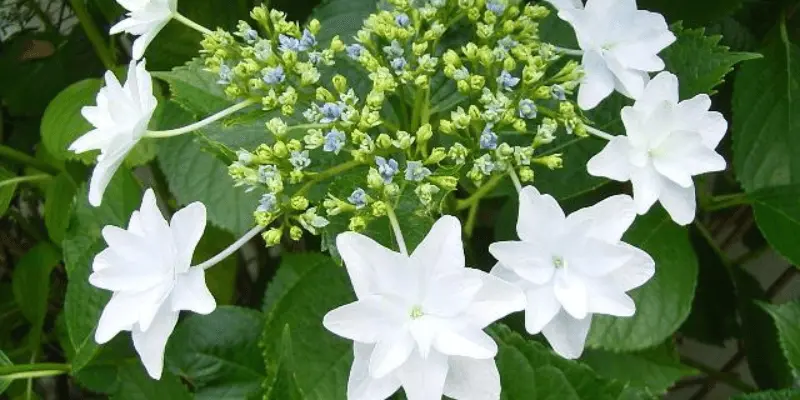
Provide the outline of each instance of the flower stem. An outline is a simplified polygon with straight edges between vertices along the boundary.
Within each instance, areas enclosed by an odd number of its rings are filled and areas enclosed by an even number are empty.
[[[198,122],[179,128],[161,131],[147,131],[144,137],[153,138],[165,138],[180,135],[191,132],[204,127],[239,111],[247,107],[256,103],[257,99],[248,99],[227,108]]]
[[[29,155],[4,145],[0,145],[0,158],[4,158],[17,163],[26,165],[41,171],[54,175],[59,173],[58,169],[40,160],[30,156]]]
[[[480,202],[476,202],[471,205],[469,209],[466,223],[464,226],[464,230],[467,237],[471,237],[473,233],[477,218],[478,210]]]
[[[757,390],[756,388],[746,383],[733,374],[719,371],[711,367],[700,362],[685,356],[681,356],[681,362],[686,365],[700,371],[708,377],[725,383],[744,392],[753,392]]]
[[[613,139],[614,137],[615,136],[608,133],[587,125],[585,128],[587,132],[595,136],[609,141]]]
[[[196,30],[205,35],[210,35],[214,33],[211,30],[199,24],[184,16],[177,12],[173,13],[173,17],[176,21],[180,22],[189,27]]]
[[[72,9],[79,21],[94,49],[98,57],[102,62],[106,69],[111,70],[116,66],[116,60],[115,56],[111,51],[106,42],[103,35],[95,23],[87,9],[84,1],[80,0],[70,0],[70,4]]]
[[[0,181],[0,188],[7,186],[25,182],[33,182],[37,181],[48,180],[52,178],[52,176],[48,174],[36,174],[38,175],[21,176]]]
[[[513,168],[509,168],[509,174],[517,192],[518,193],[520,193],[522,189],[522,186],[520,181],[514,169]]]
[[[71,372],[71,365],[67,364],[49,363],[40,363],[38,364],[28,364],[16,365],[0,366],[0,377],[4,380],[25,379],[60,375]]]
[[[709,200],[707,205],[703,207],[705,211],[717,211],[723,209],[737,206],[750,204],[751,200],[746,193],[738,193],[736,194],[722,195],[713,197]]]
[[[266,228],[262,226],[257,225],[242,236],[242,237],[213,257],[198,265],[192,268],[197,268],[208,269],[220,262],[241,248],[246,243]]]
[[[361,164],[360,162],[355,160],[351,160],[351,161],[338,165],[327,170],[321,172],[313,176],[313,178],[298,190],[294,195],[297,196],[304,195],[313,185],[318,183],[323,180],[334,176],[353,168]]]
[[[581,50],[580,50],[565,48],[557,46],[554,46],[555,50],[560,53],[567,55],[576,56],[581,56],[585,53]]]
[[[491,178],[474,193],[466,199],[458,200],[456,204],[456,210],[460,211],[471,207],[475,203],[479,202],[482,198],[491,192],[502,180],[506,175],[496,175]]]
[[[387,205],[387,215],[389,219],[391,225],[400,251],[403,255],[408,256],[408,251],[399,224],[397,217],[392,207]]]

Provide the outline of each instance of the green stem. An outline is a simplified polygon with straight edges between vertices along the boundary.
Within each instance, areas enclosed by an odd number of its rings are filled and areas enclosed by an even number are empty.
[[[458,200],[456,204],[456,210],[460,211],[466,209],[470,207],[474,204],[480,201],[483,197],[487,195],[501,182],[505,175],[496,175],[491,178],[474,193],[466,199]]]
[[[680,361],[684,364],[700,371],[710,378],[720,381],[745,392],[753,392],[757,390],[756,388],[748,384],[733,374],[722,372],[715,369],[696,360],[683,356],[682,356]]]
[[[180,22],[189,27],[198,31],[204,35],[210,35],[214,33],[211,30],[207,28],[176,12],[173,17],[176,21]]]
[[[470,206],[466,223],[464,227],[464,230],[467,237],[471,237],[473,233],[477,218],[478,209],[480,202],[476,202]]]
[[[517,192],[518,193],[520,193],[522,189],[522,186],[520,181],[514,169],[515,168],[509,168],[509,174]]]
[[[0,366],[0,378],[11,380],[20,379],[37,378],[41,377],[54,376],[69,373],[71,370],[71,365],[67,364],[49,363],[40,363],[38,364],[26,364],[18,365]]]
[[[12,148],[4,145],[0,145],[0,158],[4,158],[17,163],[27,165],[40,171],[55,175],[59,173],[58,169],[44,162]]]
[[[202,120],[186,126],[179,128],[161,131],[147,131],[144,137],[151,138],[164,138],[176,136],[195,131],[237,112],[256,103],[259,100],[251,98],[243,101],[227,108]]]
[[[302,196],[316,184],[326,179],[334,176],[361,165],[361,162],[355,160],[351,160],[351,161],[338,165],[327,170],[321,172],[313,176],[313,178],[298,190],[295,194],[295,196]]]
[[[116,60],[115,55],[111,52],[104,39],[103,35],[95,23],[88,11],[83,0],[70,0],[70,4],[74,12],[91,43],[98,57],[108,70],[112,70],[116,65]]]
[[[737,206],[750,204],[751,200],[746,193],[736,193],[738,194],[733,194],[717,196],[712,197],[704,208],[705,211],[714,211]]]
[[[400,251],[403,255],[408,256],[408,252],[404,238],[396,215],[392,207],[387,205],[386,209],[389,220],[393,230],[394,234],[396,240]]]
[[[40,181],[44,180],[48,180],[52,178],[52,176],[48,174],[36,174],[38,175],[21,176],[0,181],[0,188],[7,186],[14,185],[19,183]]]
[[[47,14],[41,7],[40,3],[35,0],[27,0],[28,6],[37,16],[41,20],[45,27],[48,32],[58,33],[58,29],[56,27],[52,22]]]

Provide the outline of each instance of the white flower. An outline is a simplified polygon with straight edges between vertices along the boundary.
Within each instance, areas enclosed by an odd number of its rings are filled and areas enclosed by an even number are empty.
[[[568,0],[550,0],[559,10],[559,17],[572,25],[576,33],[579,45],[583,52],[582,64],[585,74],[578,93],[578,104],[583,109],[592,109],[615,90],[631,98],[638,98],[649,79],[648,72],[662,71],[666,65],[657,54],[676,40],[675,36],[669,29],[663,16],[657,13],[637,9],[636,0],[589,0],[584,8],[578,6],[577,2]]]
[[[209,315],[217,304],[206,286],[204,269],[195,267],[190,268],[193,252],[204,231],[206,223],[206,208],[201,202],[193,203],[175,213],[168,225],[159,210],[153,192],[149,188],[145,193],[140,210],[132,214],[127,230],[113,226],[103,227],[102,234],[109,247],[101,252],[94,258],[93,271],[88,280],[95,287],[113,291],[111,299],[103,310],[95,334],[95,340],[99,343],[107,342],[122,331],[131,331],[134,346],[150,376],[158,380],[162,373],[164,352],[167,341],[175,326],[181,309]]]
[[[550,195],[541,195],[534,187],[526,186],[520,193],[520,206],[517,232],[521,240],[493,243],[488,250],[499,261],[490,273],[517,285],[525,292],[527,299],[525,319],[526,330],[533,335],[541,331],[557,353],[566,358],[578,358],[583,350],[593,314],[605,314],[624,317],[634,315],[636,305],[626,292],[647,282],[654,275],[654,261],[646,252],[620,241],[622,236],[632,223],[636,214],[632,199],[626,195],[617,195],[566,216],[556,201]]]
[[[129,153],[146,132],[150,120],[157,105],[157,100],[153,94],[150,74],[145,70],[145,61],[138,63],[130,62],[126,83],[122,87],[112,72],[108,71],[105,76],[106,86],[100,89],[96,97],[97,105],[85,107],[81,110],[83,117],[96,128],[83,135],[70,145],[70,150],[79,153],[94,150],[101,150],[89,186],[89,202],[96,207],[101,204],[104,192],[114,174]]]
[[[644,214],[658,199],[676,223],[685,225],[693,221],[695,214],[695,192],[692,176],[726,169],[726,160],[714,150],[723,137],[727,129],[727,122],[719,112],[708,112],[711,105],[710,97],[702,93],[691,99],[679,102],[677,76],[664,71],[656,76],[647,86],[639,100],[631,107],[624,107],[621,113],[627,135],[614,137],[602,151],[589,160],[587,167],[589,173],[619,181],[631,181],[638,213]]]
[[[171,20],[177,11],[177,0],[115,0],[128,11],[127,15],[128,17],[111,27],[110,34],[117,34],[122,32],[126,32],[139,37],[134,42],[132,48],[132,55],[133,59],[137,60],[142,58],[147,47],[164,26]]]
[[[337,247],[347,267],[358,301],[340,307],[328,313],[322,322],[326,328],[338,335],[353,340],[355,360],[348,381],[348,400],[385,399],[402,386],[409,400],[439,400],[443,394],[455,399],[497,400],[500,394],[500,380],[494,360],[498,346],[482,329],[505,315],[524,308],[524,296],[516,287],[479,270],[466,268],[461,238],[461,225],[455,217],[445,216],[438,220],[427,236],[410,257],[386,249],[366,236],[348,232],[337,236]]]

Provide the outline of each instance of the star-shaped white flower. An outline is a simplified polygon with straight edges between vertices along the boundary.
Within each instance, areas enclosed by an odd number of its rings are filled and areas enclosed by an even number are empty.
[[[383,247],[368,237],[355,233],[343,233],[337,237],[337,247],[347,267],[358,300],[327,313],[323,325],[335,334],[353,340],[355,359],[348,382],[348,400],[384,400],[402,386],[409,400],[440,400],[443,394],[454,399],[497,400],[500,394],[499,374],[493,359],[497,351],[497,344],[482,330],[493,322],[524,307],[525,297],[516,287],[479,270],[466,268],[459,221],[453,216],[445,216],[437,221],[427,236],[410,257]]]
[[[190,266],[194,250],[204,231],[206,223],[206,208],[201,202],[193,203],[175,213],[169,224],[159,211],[152,189],[145,192],[140,210],[132,214],[127,230],[113,226],[105,226],[101,232],[108,246],[93,259],[93,272],[88,279],[90,283],[98,288],[114,291],[111,299],[103,310],[95,334],[95,340],[101,344],[109,341],[121,331],[131,331],[134,346],[150,376],[158,380],[162,374],[165,345],[176,324],[180,311],[186,310],[209,315],[216,307],[215,300],[206,286],[204,269]]]
[[[100,89],[96,97],[97,105],[84,107],[81,111],[84,118],[96,128],[83,135],[70,145],[69,149],[77,153],[81,153],[93,150],[101,150],[89,184],[89,202],[94,206],[100,206],[103,194],[111,179],[127,155],[144,135],[157,105],[157,100],[153,94],[151,77],[145,68],[145,60],[138,64],[130,62],[126,83],[122,87],[112,72],[108,71],[105,76],[106,86]]]
[[[520,205],[517,232],[521,240],[500,242],[490,245],[489,251],[499,261],[490,273],[520,287],[526,295],[525,326],[530,334],[542,332],[557,353],[566,358],[577,358],[582,354],[593,314],[604,314],[625,317],[635,314],[635,304],[626,292],[647,282],[654,275],[654,261],[646,252],[621,241],[622,236],[632,223],[636,214],[632,199],[626,195],[617,195],[566,216],[553,197],[541,194],[533,187],[527,186],[519,193]]]
[[[583,52],[582,66],[585,74],[578,92],[578,104],[583,109],[592,109],[615,90],[626,96],[636,99],[642,92],[649,79],[648,72],[662,71],[666,65],[657,54],[676,40],[675,35],[669,30],[665,20],[661,14],[637,9],[636,0],[589,0],[584,8],[579,6],[579,2],[571,0],[548,0],[559,9],[559,17],[572,25],[576,33],[579,45]]]
[[[606,177],[618,181],[631,181],[637,210],[641,214],[645,214],[658,199],[676,223],[686,225],[694,220],[696,207],[694,187],[692,177],[703,173],[725,170],[726,160],[714,150],[727,131],[727,123],[721,113],[709,111],[711,104],[709,95],[701,94],[691,99],[679,102],[677,76],[663,71],[649,83],[642,95],[633,106],[623,108],[621,114],[627,134],[614,137],[602,151],[589,160],[587,168],[590,175]]]
[[[132,35],[139,36],[134,42],[132,48],[132,55],[133,59],[137,60],[142,58],[146,49],[155,37],[174,16],[177,11],[177,0],[115,0],[128,11],[127,15],[128,17],[111,27],[110,34],[117,34],[122,32],[126,32]]]

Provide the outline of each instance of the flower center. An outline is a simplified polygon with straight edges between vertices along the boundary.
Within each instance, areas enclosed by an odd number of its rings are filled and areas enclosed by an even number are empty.
[[[565,267],[565,262],[561,256],[554,256],[552,259],[553,264],[556,269],[560,269]]]
[[[410,317],[413,319],[418,319],[425,315],[424,314],[424,313],[421,306],[419,305],[415,305],[411,308],[410,313]]]

